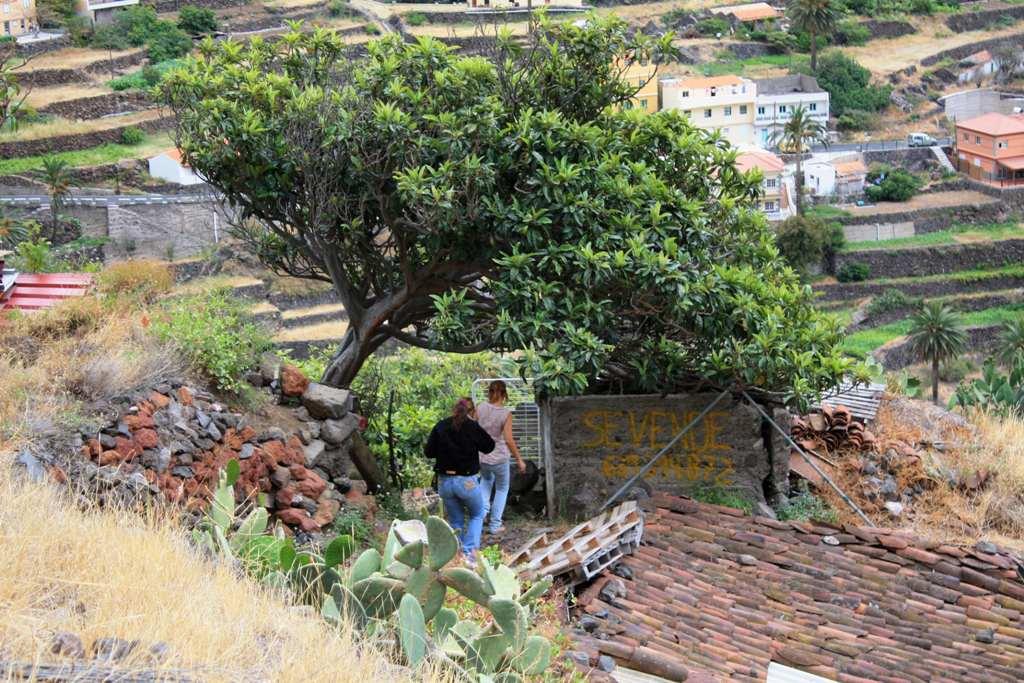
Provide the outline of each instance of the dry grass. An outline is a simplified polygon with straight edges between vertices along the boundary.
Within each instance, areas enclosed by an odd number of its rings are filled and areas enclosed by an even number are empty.
[[[1024,551],[1024,419],[1017,417],[1003,418],[983,413],[971,414],[968,428],[953,415],[938,417],[941,413],[927,407],[925,402],[901,399],[883,403],[873,428],[886,440],[899,440],[915,448],[923,456],[919,462],[902,459],[903,465],[895,476],[901,489],[920,482],[926,489],[897,521],[890,518],[878,502],[873,503],[859,496],[861,476],[858,456],[852,454],[840,455],[841,468],[836,477],[838,484],[859,503],[879,526],[901,526],[924,538],[939,542],[972,545],[979,540],[988,540],[1018,551]],[[995,475],[988,485],[979,492],[967,492],[950,484],[948,473],[952,472],[964,478],[975,472],[986,470]],[[862,523],[834,493],[827,489],[821,493],[839,513],[841,521],[857,524]],[[936,441],[946,444],[943,450],[931,448]]]
[[[71,121],[57,117],[49,122],[22,126],[17,130],[0,134],[0,140],[33,140],[65,135],[88,133],[131,125],[153,120],[165,115],[158,108],[124,115],[105,118],[79,121]]]
[[[107,94],[114,92],[109,88],[101,86],[77,83],[45,88],[35,88],[30,90],[26,98],[26,104],[39,109],[53,103]]]
[[[279,342],[339,340],[344,336],[348,328],[347,321],[330,321],[319,324],[285,329],[275,336],[274,340]]]
[[[127,296],[149,302],[170,291],[174,283],[173,276],[167,263],[149,259],[139,259],[120,262],[107,267],[98,278],[100,291],[107,295]]]
[[[224,288],[230,289],[239,288],[262,284],[262,280],[246,275],[218,275],[209,277],[194,279],[176,287],[174,293],[180,295],[191,295]]]
[[[292,309],[282,312],[282,318],[286,320],[311,315],[315,315],[329,313],[337,313],[340,315],[345,315],[345,310],[343,304],[322,304],[324,305],[313,306],[305,308]]]
[[[389,681],[405,678],[374,647],[356,644],[350,632],[330,630],[325,622],[236,574],[229,566],[203,561],[186,545],[183,529],[165,515],[152,514],[145,518],[112,510],[82,512],[50,486],[13,480],[9,463],[0,463],[0,541],[5,551],[0,559],[0,638],[7,661],[55,663],[61,660],[48,652],[53,634],[64,631],[79,635],[87,648],[97,638],[111,636],[141,641],[138,653],[119,665],[125,668],[155,668],[173,680],[173,672],[182,670],[203,681]],[[146,662],[146,649],[157,641],[169,645],[168,659],[156,664]]]
[[[77,48],[69,48],[47,53],[32,58],[23,70],[28,71],[44,69],[56,69],[85,67],[91,64],[106,62],[112,57],[115,59],[142,51],[135,48],[126,50],[109,52],[101,49]]]

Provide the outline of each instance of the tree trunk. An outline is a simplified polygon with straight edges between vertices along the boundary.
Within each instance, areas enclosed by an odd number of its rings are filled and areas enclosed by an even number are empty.
[[[816,35],[814,31],[810,31],[810,42],[811,54],[810,67],[813,73],[815,73],[817,69],[817,52]]]
[[[58,236],[59,226],[59,204],[55,201],[51,200],[51,228],[50,241],[53,246],[56,246],[56,241]]]
[[[939,374],[939,360],[937,356],[932,358],[932,395],[934,405],[939,405],[938,396]]]
[[[334,355],[325,369],[321,382],[326,385],[343,388],[348,388],[369,356],[383,343],[384,338],[373,334],[367,330],[360,330],[350,327]]]
[[[379,464],[360,433],[355,432],[350,439],[349,454],[350,458],[366,484],[368,493],[375,493],[384,489],[386,481],[384,473],[381,469]]]

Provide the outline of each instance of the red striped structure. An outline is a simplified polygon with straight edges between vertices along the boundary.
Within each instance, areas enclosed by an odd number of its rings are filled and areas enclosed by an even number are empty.
[[[31,311],[48,308],[65,299],[84,296],[93,285],[92,275],[80,273],[27,274],[5,271],[4,276],[4,288],[0,293],[0,311],[17,310]]]

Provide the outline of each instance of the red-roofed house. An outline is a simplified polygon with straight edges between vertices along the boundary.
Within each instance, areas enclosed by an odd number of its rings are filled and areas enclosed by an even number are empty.
[[[959,171],[975,179],[1002,185],[1024,184],[1024,115],[1009,115],[998,113],[987,113],[956,124],[956,163]]]
[[[790,204],[784,175],[785,169],[785,164],[781,158],[767,150],[753,149],[738,154],[736,165],[739,170],[746,172],[756,168],[761,170],[763,176],[762,187],[762,195],[757,207],[771,220],[782,220],[790,215]]]

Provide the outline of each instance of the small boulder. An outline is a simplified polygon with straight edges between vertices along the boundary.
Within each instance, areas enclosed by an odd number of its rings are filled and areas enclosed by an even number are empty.
[[[76,659],[85,658],[85,648],[79,636],[69,632],[58,632],[53,637],[50,650],[52,654]]]
[[[903,512],[904,507],[902,503],[894,501],[890,501],[885,503],[885,507],[888,512],[892,517],[896,518],[900,516]]]
[[[128,640],[112,637],[98,638],[93,644],[93,658],[99,660],[110,662],[115,662],[124,659],[134,651],[139,644],[139,640]]]
[[[340,510],[340,502],[330,498],[322,497],[317,506],[316,511],[313,516],[314,521],[322,527],[328,526],[335,518]]]
[[[302,372],[299,368],[291,364],[286,364],[281,365],[280,372],[280,384],[281,392],[284,396],[293,397],[298,397],[303,395],[309,387],[310,381]]]
[[[259,370],[265,384],[269,384],[274,381],[278,380],[281,369],[284,364],[282,360],[277,354],[268,351],[261,355],[259,363]]]
[[[341,419],[329,419],[324,422],[320,431],[320,436],[323,441],[336,446],[343,445],[358,427],[359,423],[358,417],[352,414],[347,414]]]
[[[323,440],[315,439],[309,442],[303,449],[306,467],[312,467],[318,458],[325,450],[325,444]]]
[[[319,420],[332,419],[339,419],[351,412],[351,395],[349,391],[332,387],[317,383],[311,383],[302,395],[302,403],[312,417]]]

